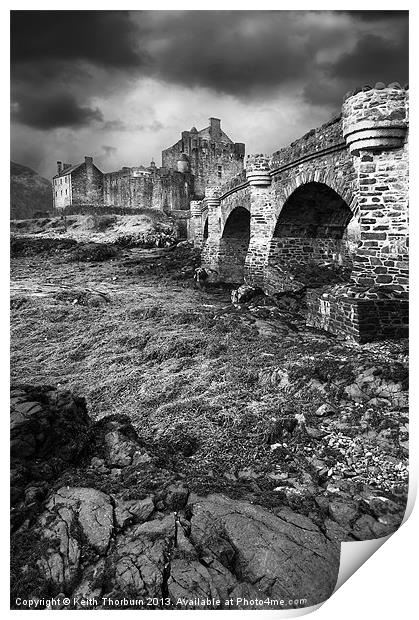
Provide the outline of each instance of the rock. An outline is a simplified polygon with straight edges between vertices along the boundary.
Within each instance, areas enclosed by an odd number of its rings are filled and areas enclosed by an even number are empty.
[[[153,498],[151,496],[141,500],[128,500],[124,501],[120,500],[116,500],[115,515],[115,520],[118,527],[122,529],[128,525],[140,523],[147,521],[154,511],[155,507],[154,506]]]
[[[351,531],[354,537],[359,540],[370,540],[386,536],[394,532],[394,528],[389,527],[385,524],[379,522],[370,515],[364,514],[355,522]]]
[[[99,598],[102,592],[105,572],[105,561],[102,557],[98,562],[88,566],[83,573],[81,581],[73,593],[73,599],[88,599]],[[76,607],[82,609],[86,609],[86,607],[76,603]]]
[[[73,511],[65,508],[52,514],[47,511],[41,515],[38,523],[39,537],[45,540],[47,545],[50,540],[52,544],[58,541],[58,549],[55,545],[47,546],[44,555],[37,560],[38,567],[46,582],[55,587],[56,591],[60,591],[64,587],[67,589],[74,581],[78,575],[81,550],[80,542],[71,534],[75,524],[75,515]]]
[[[129,418],[123,415],[115,415],[104,418],[95,424],[95,443],[97,447],[103,454],[104,460],[109,467],[119,469],[133,465],[139,466],[147,464],[151,459],[141,442]]]
[[[238,304],[245,303],[249,301],[261,292],[259,288],[257,288],[244,284],[237,289],[231,292],[231,300],[233,304]]]
[[[170,552],[174,545],[175,531],[175,522],[172,514],[162,519],[148,522],[130,527],[117,537],[114,548],[109,557],[109,564],[111,572],[108,578],[116,592],[125,592],[135,596],[143,596],[160,597],[164,596],[163,587],[165,569]]]
[[[232,500],[220,495],[211,495],[206,498],[198,499],[191,506],[192,514],[190,539],[196,548],[205,549],[205,554],[209,554],[230,570],[234,565],[234,575],[240,575],[240,580],[252,584],[257,583],[260,590],[273,598],[283,598],[287,596],[295,598],[305,595],[310,606],[326,599],[332,592],[336,582],[339,566],[339,547],[324,536],[314,523],[310,522],[310,527],[301,527],[300,516],[294,513],[279,517],[258,506],[242,501]],[[308,521],[304,521],[304,525],[308,526]]]
[[[104,438],[107,454],[107,462],[110,466],[117,467],[124,467],[132,464],[132,457],[139,447],[135,443],[127,439],[117,430],[107,433]]]
[[[364,391],[360,389],[359,385],[357,383],[353,383],[346,387],[345,387],[344,391],[350,399],[355,401],[361,403],[365,402],[369,400],[369,396]]]
[[[14,485],[13,504],[23,497],[24,487],[34,480],[44,480],[56,476],[69,465],[77,461],[88,446],[91,424],[87,413],[84,399],[73,397],[70,392],[58,390],[48,386],[34,387],[25,385],[11,390],[11,472],[18,483]]]
[[[393,515],[401,512],[404,513],[406,504],[405,501],[400,505],[389,499],[385,497],[378,496],[366,494],[362,494],[361,496],[368,507],[376,518],[379,518],[391,514]]]
[[[105,460],[97,457],[93,457],[91,460],[91,467],[97,469],[106,469]]]
[[[353,539],[349,534],[347,530],[334,521],[330,519],[326,518],[324,521],[324,530],[328,539],[335,543],[339,543],[343,541],[348,541]]]
[[[324,436],[325,434],[325,432],[315,428],[314,427],[306,426],[306,431],[309,436],[315,439],[318,439]]]
[[[319,417],[329,416],[334,415],[337,413],[337,409],[332,405],[329,403],[324,403],[316,410],[315,415]]]
[[[326,392],[326,389],[325,384],[316,379],[312,378],[307,384],[307,388],[318,391],[319,392],[323,394],[327,393]]]
[[[71,519],[76,518],[82,530],[88,544],[92,546],[99,554],[105,553],[109,545],[110,539],[113,529],[113,508],[109,496],[102,492],[91,488],[68,488],[60,488],[49,500],[46,506],[47,510],[53,513],[57,511],[62,514],[64,508],[64,513],[68,515],[72,513]]]
[[[259,476],[255,473],[253,469],[249,467],[242,469],[237,474],[238,479],[243,480],[248,480],[257,479]]]
[[[221,600],[222,596],[208,569],[197,560],[192,561],[179,558],[175,559],[171,562],[170,576],[167,585],[170,598],[175,602],[179,599],[185,598],[197,601],[190,605],[188,605],[188,609],[195,609],[199,608],[214,609],[220,608],[220,606],[209,604],[198,604],[203,599],[211,599]]]
[[[355,519],[359,514],[357,505],[353,502],[331,501],[328,508],[331,517],[335,521],[340,525],[344,527],[349,527],[350,525]]]
[[[189,491],[188,487],[182,482],[179,482],[172,484],[167,488],[166,495],[164,501],[166,507],[171,510],[177,511],[182,509],[186,504],[188,499]]]

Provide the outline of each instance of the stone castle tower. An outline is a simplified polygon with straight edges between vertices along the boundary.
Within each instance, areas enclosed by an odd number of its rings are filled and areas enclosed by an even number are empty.
[[[162,151],[162,168],[174,169],[184,173],[189,172],[195,176],[194,192],[197,199],[203,198],[205,194],[205,187],[224,183],[236,175],[243,169],[245,148],[244,143],[234,143],[224,132],[221,128],[221,120],[216,118],[209,118],[210,125],[199,131],[194,127],[189,131],[183,131],[180,140],[171,147]]]

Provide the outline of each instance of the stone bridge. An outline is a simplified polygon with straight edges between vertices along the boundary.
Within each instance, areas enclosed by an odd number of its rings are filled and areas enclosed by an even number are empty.
[[[379,82],[374,88],[368,87],[348,94],[343,103],[342,115],[268,157],[264,155],[252,155],[247,158],[246,170],[222,187],[207,187],[204,200],[191,202],[191,235],[196,245],[202,247],[202,264],[209,271],[212,280],[239,284],[243,282],[260,288],[269,294],[306,291],[307,324],[362,342],[375,339],[404,337],[407,333],[408,238],[408,90],[395,83],[387,86]]]

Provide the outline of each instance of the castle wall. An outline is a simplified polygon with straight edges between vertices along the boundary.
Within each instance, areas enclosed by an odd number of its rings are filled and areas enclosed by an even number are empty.
[[[103,173],[95,166],[90,163],[84,163],[71,173],[72,205],[98,205],[103,204]]]
[[[65,208],[71,204],[72,202],[71,175],[64,175],[53,179],[53,199],[54,209],[60,210]]]
[[[180,173],[172,170],[158,169],[151,171],[141,172],[134,168],[125,168],[120,171],[104,174],[104,189],[103,193],[104,205],[129,208],[145,208],[161,210],[170,212],[176,210],[188,210],[189,202],[193,192],[193,176],[188,173]]]
[[[183,153],[188,157],[191,172],[195,178],[195,199],[203,199],[206,186],[220,185],[243,170],[243,166],[245,147],[243,143],[233,143],[220,128],[218,119],[210,119],[212,123],[210,127],[201,132],[193,131],[189,132],[184,131],[180,140],[171,147],[162,151],[162,167],[167,168],[177,169],[178,163]]]

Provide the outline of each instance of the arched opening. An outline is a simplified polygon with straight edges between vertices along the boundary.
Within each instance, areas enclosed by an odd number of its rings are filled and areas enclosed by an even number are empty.
[[[219,253],[219,275],[221,280],[225,282],[236,283],[242,283],[244,278],[244,266],[250,238],[250,214],[248,210],[242,207],[235,207],[226,220],[222,236],[220,240]]]
[[[297,188],[286,201],[280,213],[270,245],[267,277],[277,291],[297,290],[303,287],[315,288],[323,285],[349,281],[352,268],[352,257],[357,245],[357,227],[355,221],[348,227],[352,219],[352,212],[343,198],[327,185],[316,182],[309,182]]]

